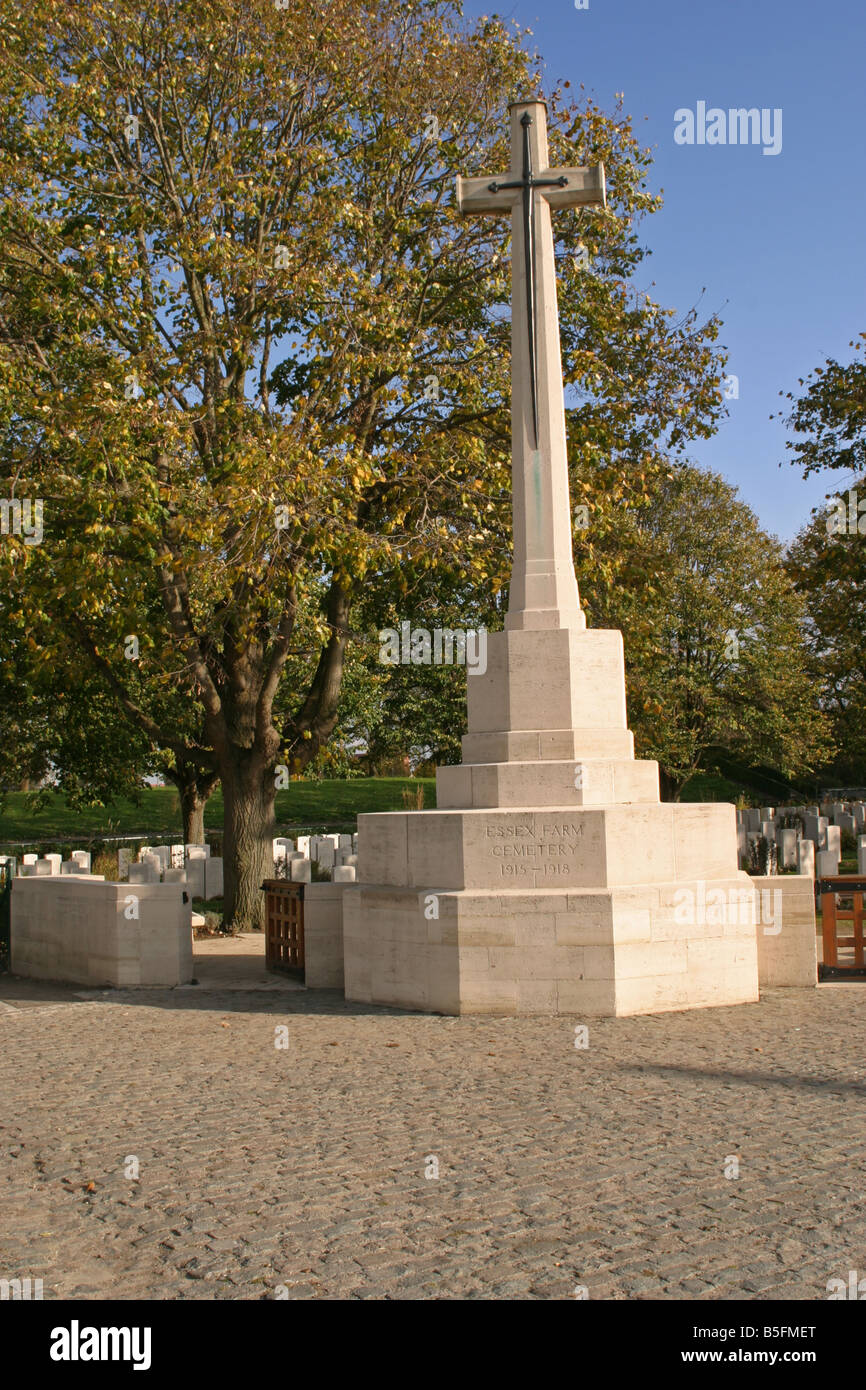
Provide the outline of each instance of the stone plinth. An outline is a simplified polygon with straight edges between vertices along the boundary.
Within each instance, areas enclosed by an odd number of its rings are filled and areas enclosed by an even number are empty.
[[[443,1013],[555,1013],[610,1016],[748,1002],[758,999],[754,893],[750,878],[736,870],[736,823],[731,805],[651,804],[374,814],[359,817],[359,859],[364,883],[344,893],[345,997]]]

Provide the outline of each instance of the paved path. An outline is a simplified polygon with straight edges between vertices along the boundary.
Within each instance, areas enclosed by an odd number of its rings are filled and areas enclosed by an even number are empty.
[[[193,946],[196,984],[193,988],[209,991],[215,990],[250,991],[266,990],[273,992],[303,989],[303,985],[292,977],[278,972],[268,972],[265,967],[265,936],[263,932],[250,932],[228,937],[218,936],[195,941]]]
[[[262,1299],[284,1287],[291,1298],[572,1298],[579,1284],[594,1298],[825,1299],[827,1279],[866,1274],[866,985],[772,992],[760,1005],[589,1024],[589,1049],[575,1049],[573,1023],[564,1019],[444,1019],[355,1005],[330,992],[107,992],[81,1000],[65,987],[17,986],[6,980],[0,995],[0,1277],[43,1277],[45,1297]],[[275,1027],[288,1027],[288,1049],[275,1048]],[[739,1156],[739,1178],[724,1177],[731,1155]]]

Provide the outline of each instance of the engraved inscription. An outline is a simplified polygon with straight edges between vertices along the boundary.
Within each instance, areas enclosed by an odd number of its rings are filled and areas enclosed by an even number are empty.
[[[578,844],[584,833],[584,825],[571,822],[542,823],[540,827],[510,823],[500,825],[490,824],[486,827],[487,839],[497,841],[490,846],[490,856],[500,864],[500,877],[526,877],[531,873],[551,877],[570,874]]]

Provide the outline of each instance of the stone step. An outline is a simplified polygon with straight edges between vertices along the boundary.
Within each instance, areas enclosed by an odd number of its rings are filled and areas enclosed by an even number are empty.
[[[448,766],[437,769],[437,809],[532,808],[572,806],[603,806],[615,804],[655,804],[659,802],[659,779],[657,762],[622,759],[586,759],[579,762],[572,761],[512,762]]]

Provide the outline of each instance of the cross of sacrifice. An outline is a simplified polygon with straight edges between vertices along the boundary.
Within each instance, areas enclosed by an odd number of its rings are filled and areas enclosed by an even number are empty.
[[[549,168],[545,102],[524,101],[511,104],[511,168],[506,176],[457,177],[457,204],[463,214],[512,214],[512,444],[514,557],[506,628],[584,627],[573,566],[564,409],[551,209],[606,204],[604,166]]]

